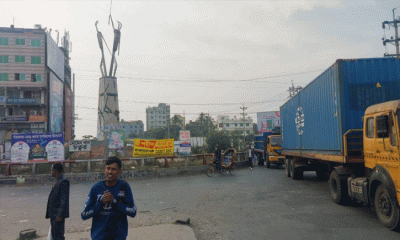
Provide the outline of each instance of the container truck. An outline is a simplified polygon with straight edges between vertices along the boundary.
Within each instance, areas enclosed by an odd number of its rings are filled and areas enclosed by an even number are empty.
[[[265,132],[259,135],[255,135],[254,140],[254,152],[259,160],[260,164],[258,165],[264,165],[264,160],[267,168],[270,168],[272,163],[277,166],[280,166],[284,164],[284,157],[281,153],[282,150],[281,145],[281,132],[280,127],[274,127],[271,132]]]
[[[303,179],[303,171],[316,171],[317,177],[321,179],[329,180],[330,191],[333,201],[339,204],[346,204],[350,201],[357,201],[374,208],[381,223],[392,230],[400,230],[399,200],[400,196],[400,99],[400,60],[392,58],[372,58],[366,59],[338,60],[297,94],[281,106],[282,142],[282,153],[285,157],[285,174],[294,179]]]

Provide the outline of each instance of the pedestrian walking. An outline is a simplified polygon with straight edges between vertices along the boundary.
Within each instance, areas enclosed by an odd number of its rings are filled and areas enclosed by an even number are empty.
[[[94,240],[126,240],[128,233],[128,227],[127,216],[134,217],[136,216],[137,211],[130,186],[127,182],[118,178],[122,171],[122,164],[120,159],[116,157],[109,157],[106,162],[105,173],[105,180],[95,183],[91,189],[83,211],[81,214],[81,219],[86,220],[92,217],[91,238]]]
[[[53,187],[50,193],[48,200],[46,212],[46,219],[50,219],[50,228],[49,235],[48,239],[57,240],[64,240],[65,224],[65,219],[69,217],[69,196],[70,184],[68,180],[64,178],[63,173],[63,166],[61,163],[57,163],[52,166],[51,175],[56,179]]]
[[[248,160],[250,167],[250,169],[253,169],[252,156],[252,151],[251,147],[249,147],[248,152]]]

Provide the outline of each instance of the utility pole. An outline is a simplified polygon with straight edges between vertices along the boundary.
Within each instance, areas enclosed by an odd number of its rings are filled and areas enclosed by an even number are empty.
[[[300,86],[295,87],[292,79],[292,87],[289,87],[289,98],[292,98],[294,96],[304,88]]]
[[[396,20],[395,17],[395,12],[396,8],[395,8],[391,11],[393,11],[393,20],[392,22],[386,21],[382,23],[382,28],[385,29],[385,25],[388,25],[389,27],[392,25],[394,26],[395,30],[395,38],[391,37],[390,41],[389,39],[382,38],[383,42],[383,44],[385,47],[387,42],[391,43],[394,42],[395,44],[396,50],[396,54],[384,54],[385,57],[394,57],[399,58],[400,56],[399,47],[398,28],[397,24],[400,23],[400,20]]]
[[[245,108],[243,103],[243,107],[239,107],[243,110],[243,119],[244,133],[243,148],[244,151],[245,149],[246,144],[245,146],[246,138],[246,130],[245,125],[246,127],[245,121],[246,123],[245,118],[245,114],[246,116],[245,111],[247,108],[246,106]]]

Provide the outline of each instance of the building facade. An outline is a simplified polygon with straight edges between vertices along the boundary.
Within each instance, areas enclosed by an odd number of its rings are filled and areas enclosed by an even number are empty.
[[[61,40],[61,48],[53,39],[47,30],[36,24],[34,29],[0,27],[0,142],[10,141],[12,133],[64,133],[66,142],[74,138],[73,97],[71,86],[71,69],[69,65],[69,34],[65,33]]]
[[[109,125],[105,126],[105,130],[106,132],[114,130],[124,131],[127,138],[132,138],[140,136],[143,136],[144,132],[144,125],[142,121],[141,120],[135,121],[125,121],[122,119],[118,125]]]
[[[164,103],[160,103],[157,107],[148,107],[146,110],[146,122],[147,130],[157,128],[164,128],[169,126],[170,124],[170,106]]]
[[[248,134],[253,132],[253,119],[250,117],[246,117],[244,121],[243,118],[236,118],[236,116],[232,118],[231,118],[227,115],[218,115],[217,120],[218,131],[224,130],[231,131],[242,131],[242,134],[245,130],[247,135]]]

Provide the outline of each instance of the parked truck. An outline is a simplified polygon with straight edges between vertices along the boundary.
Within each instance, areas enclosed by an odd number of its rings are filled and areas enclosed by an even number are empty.
[[[272,163],[273,165],[280,166],[284,164],[284,157],[281,153],[282,150],[281,145],[281,136],[280,127],[276,127],[270,132],[265,132],[262,134],[255,136],[254,141],[254,152],[257,156],[257,158],[261,164],[258,165],[264,165],[264,161],[266,164],[266,168],[270,168]]]
[[[400,99],[400,59],[388,58],[374,58],[370,59],[337,60],[334,64],[283,105],[281,107],[282,137],[282,153],[285,157],[285,172],[287,176],[296,179],[303,179],[303,171],[316,171],[317,177],[321,179],[329,180],[330,190],[333,201],[339,204],[346,204],[353,200],[373,207],[381,223],[392,230],[400,230],[400,214],[399,210],[400,188]]]

